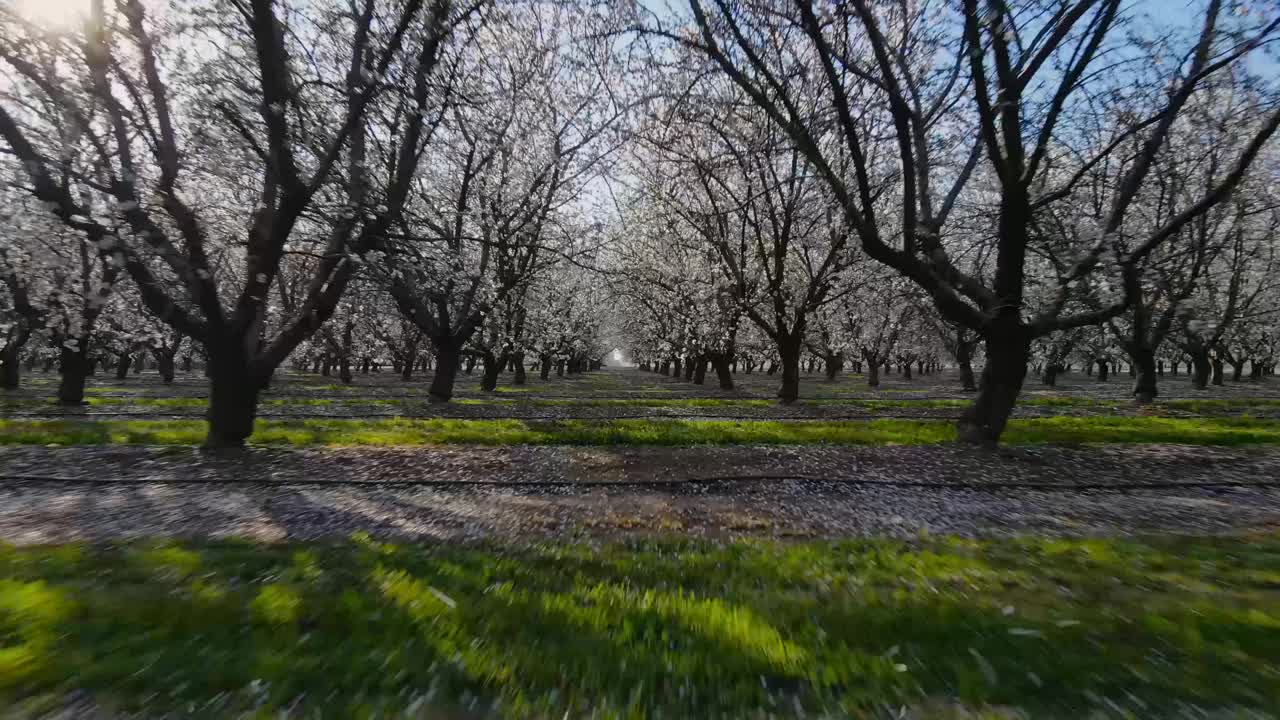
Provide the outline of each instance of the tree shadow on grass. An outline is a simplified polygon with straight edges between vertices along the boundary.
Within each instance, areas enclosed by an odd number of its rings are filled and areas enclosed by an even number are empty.
[[[972,706],[1019,705],[1046,717],[1080,717],[1106,697],[1148,718],[1177,701],[1269,708],[1280,702],[1280,690],[1266,680],[1280,653],[1280,631],[1264,607],[1246,608],[1238,595],[1184,595],[1172,603],[1170,587],[1192,579],[1256,590],[1275,569],[1275,550],[1224,556],[1199,545],[1156,551],[1119,544],[1015,543],[996,553],[962,542],[711,546],[697,543],[503,546],[385,543],[361,535],[349,541],[323,544],[137,543],[122,546],[4,549],[0,564],[0,692],[27,693],[83,688],[127,708],[222,716],[258,706],[336,718],[444,706],[483,716],[500,700],[500,712],[522,717],[603,716],[743,717],[756,708],[793,716],[796,705],[840,714],[932,697],[959,697]],[[1148,587],[1125,591],[1123,584],[1145,576]]]

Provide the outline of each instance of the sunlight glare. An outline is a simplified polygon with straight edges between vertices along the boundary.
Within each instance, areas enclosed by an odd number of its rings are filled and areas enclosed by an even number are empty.
[[[88,14],[90,7],[90,0],[14,0],[14,10],[18,16],[38,25],[50,29],[68,29],[78,26]]]

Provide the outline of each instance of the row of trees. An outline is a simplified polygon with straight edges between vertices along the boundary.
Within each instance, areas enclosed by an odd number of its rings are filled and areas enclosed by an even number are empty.
[[[1278,155],[1269,142],[1280,124],[1273,49],[1280,27],[1280,11],[1264,4],[1205,0],[1179,19],[1146,17],[1122,0],[922,0],[904,3],[689,0],[686,13],[636,13],[634,24],[667,88],[642,121],[633,151],[636,179],[623,216],[633,240],[618,255],[619,292],[634,305],[635,353],[655,363],[678,356],[724,362],[749,325],[769,342],[782,367],[780,399],[794,401],[800,356],[810,344],[819,356],[860,358],[871,369],[923,353],[922,344],[947,349],[966,375],[979,342],[984,360],[978,394],[959,424],[962,441],[990,445],[999,439],[1034,359],[1055,370],[1090,341],[1120,348],[1136,368],[1135,398],[1146,402],[1156,397],[1160,358],[1174,347],[1190,358],[1201,384],[1216,356],[1262,368],[1274,358]]]
[[[621,333],[641,364],[733,384],[733,371],[776,361],[782,402],[796,400],[805,354],[853,371],[954,363],[978,394],[959,425],[964,442],[998,441],[1031,365],[1053,378],[1067,363],[1123,355],[1135,367],[1135,398],[1153,400],[1162,363],[1188,357],[1200,383],[1218,362],[1263,369],[1274,355],[1278,153],[1269,143],[1280,124],[1273,48],[1280,33],[1280,11],[1266,3],[1200,0],[1177,18],[1148,18],[1125,0],[695,0],[657,12],[644,3],[420,0],[205,0],[170,4],[128,0],[90,0],[81,27],[50,27],[0,8],[0,170],[5,180],[0,241],[7,359],[39,332],[58,348],[63,402],[79,402],[89,359],[116,325],[122,345],[195,346],[209,359],[209,446],[239,446],[251,432],[259,394],[281,363],[345,362],[375,341],[409,371],[425,346],[433,360],[432,400],[449,401],[459,366],[476,357],[490,389],[502,370],[598,353],[603,337]]]
[[[435,360],[431,399],[448,402],[463,352],[481,352],[492,375],[514,355],[598,352],[588,330],[540,322],[541,315],[591,298],[564,295],[559,266],[591,255],[601,232],[582,190],[605,169],[618,138],[614,126],[629,104],[627,64],[595,29],[602,19],[589,7],[564,4],[361,0],[328,3],[227,0],[157,6],[140,0],[92,0],[81,27],[42,27],[9,8],[0,9],[0,60],[8,69],[0,109],[5,181],[3,246],[9,316],[6,357],[15,356],[38,329],[58,347],[62,402],[80,402],[94,344],[114,314],[135,313],[139,304],[170,338],[185,338],[207,357],[210,386],[208,446],[240,446],[252,431],[259,394],[285,359],[321,346],[351,348],[357,328],[380,332],[402,345],[427,343]],[[393,307],[401,321],[385,321]]]

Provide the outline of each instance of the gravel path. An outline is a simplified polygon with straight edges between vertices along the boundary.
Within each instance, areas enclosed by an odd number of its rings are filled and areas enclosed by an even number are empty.
[[[98,540],[145,536],[249,537],[265,540],[333,538],[361,530],[380,537],[454,539],[530,539],[676,532],[686,536],[801,536],[915,535],[920,532],[995,535],[1023,532],[1100,535],[1145,532],[1212,533],[1280,527],[1280,488],[1139,487],[1144,484],[1280,480],[1280,449],[1235,450],[1172,446],[1111,446],[1033,449],[993,455],[955,447],[852,448],[848,447],[569,448],[563,447],[257,450],[211,457],[189,449],[124,447],[93,448],[0,447],[0,532],[0,539],[20,543]],[[848,479],[871,483],[924,481],[974,484],[967,488],[919,488],[820,481],[708,482],[663,486],[655,483],[692,478],[772,474]],[[95,485],[21,479],[22,474],[107,482]],[[415,488],[402,484],[418,480],[491,484]],[[982,486],[1010,482],[1053,484],[1062,488],[1014,489]],[[1070,489],[1081,484],[1126,483],[1138,489]],[[518,487],[494,486],[495,482],[529,483]]]

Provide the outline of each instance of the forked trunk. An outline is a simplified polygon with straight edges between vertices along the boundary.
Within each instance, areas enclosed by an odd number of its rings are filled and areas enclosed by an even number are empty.
[[[986,340],[987,357],[977,397],[961,416],[957,428],[957,438],[962,443],[991,448],[996,446],[1007,424],[1025,380],[1031,339],[1020,330],[997,332]]]

